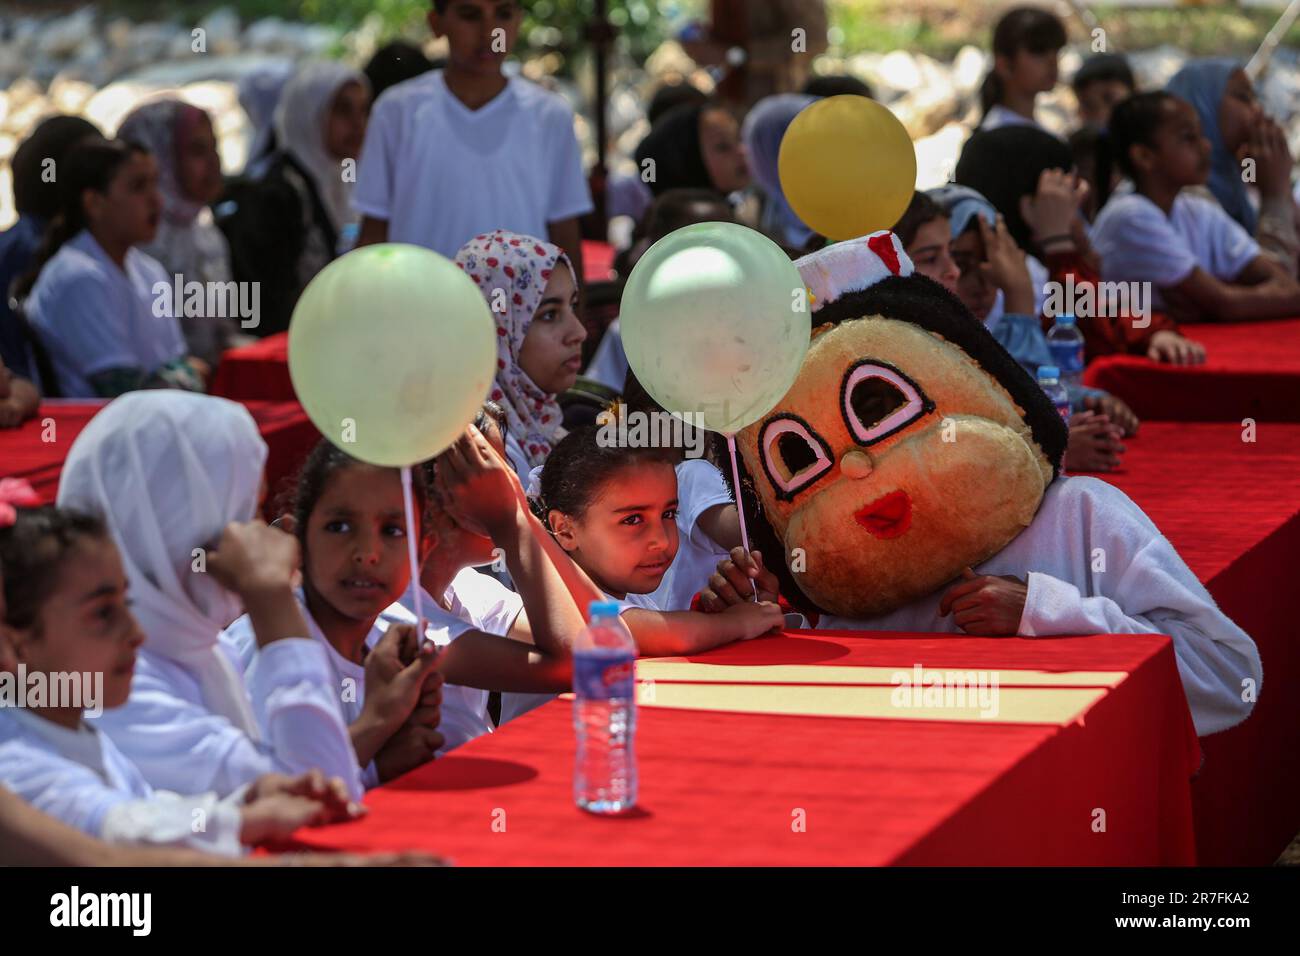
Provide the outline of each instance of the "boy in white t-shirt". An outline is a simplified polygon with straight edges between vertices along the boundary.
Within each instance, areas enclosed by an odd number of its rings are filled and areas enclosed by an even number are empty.
[[[574,129],[574,113],[561,97],[519,77],[506,77],[501,68],[516,39],[524,12],[517,0],[435,0],[427,19],[434,34],[449,40],[448,66],[395,85],[380,97],[372,110],[352,201],[363,217],[358,245],[390,241],[422,245],[450,258],[473,236],[500,228],[548,239],[566,251],[579,277],[583,274],[578,218],[593,209]]]
[[[1275,260],[1262,253],[1256,241],[1213,200],[1187,192],[1183,187],[1203,185],[1209,175],[1211,149],[1192,106],[1165,91],[1138,94],[1117,105],[1112,115],[1110,133],[1118,165],[1133,182],[1133,191],[1115,195],[1102,209],[1093,227],[1092,242],[1103,261],[1102,272],[1105,281],[1150,282],[1153,286],[1152,305],[1180,320],[1255,320],[1300,315],[1300,284]]]

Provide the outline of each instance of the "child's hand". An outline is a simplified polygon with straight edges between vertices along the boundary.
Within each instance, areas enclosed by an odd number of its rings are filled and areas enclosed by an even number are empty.
[[[1136,434],[1140,423],[1136,415],[1127,404],[1114,395],[1107,394],[1099,396],[1091,395],[1084,398],[1083,403],[1085,409],[1093,412],[1098,415],[1104,415],[1119,428],[1123,437],[1130,437]]]
[[[1256,164],[1255,179],[1262,196],[1273,198],[1290,195],[1290,179],[1293,163],[1285,133],[1277,122],[1268,116],[1261,116],[1249,139],[1238,151],[1238,159],[1254,158]]]
[[[1204,363],[1207,352],[1201,343],[1186,338],[1176,331],[1163,329],[1151,335],[1148,345],[1147,356],[1152,361],[1178,365],[1196,365]]]
[[[524,499],[523,489],[515,473],[475,427],[470,425],[464,434],[437,459],[435,470],[435,487],[443,508],[458,524],[468,530],[495,538],[513,526]]]
[[[411,717],[426,692],[441,688],[443,677],[436,669],[438,658],[437,648],[427,640],[417,647],[414,625],[392,625],[367,656],[365,666],[366,691],[362,717],[381,729],[384,737],[390,736]]]
[[[1004,310],[1011,314],[1032,314],[1035,310],[1035,295],[1024,252],[1017,244],[1007,228],[1003,217],[999,215],[995,227],[990,227],[981,215],[976,217],[985,250],[985,260],[978,266],[986,282],[1004,292]]]
[[[700,605],[702,610],[709,613],[718,613],[733,605],[741,603],[753,603],[757,585],[757,601],[773,603],[778,601],[779,582],[774,574],[764,567],[761,554],[755,550],[747,554],[742,547],[732,549],[730,557],[720,562],[715,573],[709,578],[709,587],[700,592]]]
[[[1065,459],[1065,469],[1070,472],[1103,472],[1112,470],[1120,466],[1120,457],[1126,449],[1120,441],[1122,431],[1106,416],[1087,411],[1072,415]]]
[[[340,778],[327,778],[322,771],[316,769],[296,776],[273,773],[263,774],[256,779],[246,792],[245,803],[249,804],[279,794],[303,797],[317,801],[333,822],[353,819],[364,812],[364,808],[350,800],[346,786]]]
[[[296,537],[257,520],[249,522],[233,522],[224,529],[216,549],[208,549],[205,567],[221,584],[247,601],[250,596],[287,591],[293,586],[299,563],[299,546]]]
[[[769,602],[743,602],[726,607],[721,613],[730,619],[738,630],[736,640],[746,640],[767,634],[778,633],[784,629],[785,621],[783,612],[777,604]]]
[[[939,608],[940,617],[953,614],[955,622],[965,633],[980,636],[1013,636],[1017,633],[1027,598],[1027,584],[1013,576],[978,575],[969,567],[963,571],[962,580],[949,589],[942,598]]]
[[[431,761],[437,751],[445,742],[444,736],[433,727],[422,723],[408,722],[401,727],[375,755],[375,764],[380,782],[385,783]]]
[[[1087,182],[1059,169],[1048,169],[1041,172],[1037,190],[1033,196],[1022,196],[1019,205],[1022,217],[1031,230],[1036,242],[1063,236],[1073,236],[1072,228],[1078,217],[1078,211],[1086,200],[1088,192]]]
[[[246,803],[241,809],[242,822],[240,840],[245,846],[253,846],[272,840],[286,838],[302,826],[318,826],[346,819],[354,819],[364,814],[364,808],[354,804],[356,812],[342,818],[336,817],[328,806],[315,798],[286,792],[276,792]]]

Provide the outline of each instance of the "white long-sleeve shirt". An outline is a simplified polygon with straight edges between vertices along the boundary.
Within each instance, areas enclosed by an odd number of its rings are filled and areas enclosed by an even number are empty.
[[[189,796],[152,789],[137,769],[104,734],[84,721],[75,731],[18,708],[0,709],[0,782],[33,807],[81,831],[108,842],[187,847],[232,857],[243,852],[240,840],[243,787],[222,800],[212,792]]]
[[[299,774],[315,768],[344,780],[353,799],[361,799],[363,789],[354,749],[341,713],[340,692],[322,646],[307,638],[290,638],[275,641],[260,651],[258,664],[247,677],[247,687],[262,739],[256,740],[204,705],[198,683],[186,669],[168,659],[150,653],[147,646],[140,651],[128,701],[123,707],[107,711],[99,718],[101,727],[153,787],[181,792],[211,790],[225,796],[265,773]],[[239,653],[228,639],[221,638],[219,645],[241,671]]]
[[[999,553],[973,570],[983,575],[1014,575],[1027,580],[1029,591],[1017,634],[1028,637],[1114,633],[1159,633],[1172,637],[1179,673],[1199,736],[1225,730],[1247,718],[1263,683],[1259,653],[1252,639],[1219,609],[1208,592],[1146,514],[1120,489],[1093,477],[1059,478],[1048,490],[1033,522]],[[940,617],[937,610],[946,587],[888,614],[862,620],[822,616],[819,628],[907,631],[959,631],[952,615]]]

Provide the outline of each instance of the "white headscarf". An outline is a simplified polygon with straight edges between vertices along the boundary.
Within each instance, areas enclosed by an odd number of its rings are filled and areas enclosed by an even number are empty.
[[[221,398],[169,390],[127,392],[100,411],[74,441],[62,472],[57,504],[98,515],[105,521],[120,552],[130,588],[134,612],[145,633],[147,649],[184,667],[198,681],[205,705],[256,739],[259,735],[244,682],[217,643],[217,634],[241,614],[241,602],[208,574],[193,570],[194,549],[214,546],[226,524],[253,518],[268,450],[249,412],[241,405]]]
[[[369,82],[362,72],[338,62],[324,61],[307,64],[285,85],[276,109],[274,120],[278,148],[287,152],[307,171],[336,232],[354,218],[350,203],[353,183],[344,181],[341,171],[341,160],[329,153],[325,146],[325,129],[329,110],[339,89],[349,82],[356,82],[369,91]]]

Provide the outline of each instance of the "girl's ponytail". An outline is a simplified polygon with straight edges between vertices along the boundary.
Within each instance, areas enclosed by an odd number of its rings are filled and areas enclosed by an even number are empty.
[[[997,74],[995,69],[990,69],[986,75],[979,89],[979,94],[981,110],[981,124],[991,109],[1000,103],[1004,94],[1004,88],[1002,80]]]

